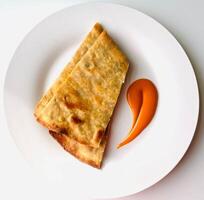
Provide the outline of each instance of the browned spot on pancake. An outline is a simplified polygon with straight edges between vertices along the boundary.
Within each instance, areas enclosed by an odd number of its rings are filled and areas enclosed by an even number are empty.
[[[104,134],[104,130],[103,129],[99,129],[96,134],[95,136],[95,140],[96,142],[100,141]]]
[[[63,144],[64,143],[64,139],[62,135],[50,130],[49,129],[49,133],[60,143]]]
[[[68,109],[75,109],[86,110],[86,107],[81,103],[77,103],[67,102],[66,100],[65,105]]]
[[[63,128],[59,128],[59,133],[67,135],[67,129]]]
[[[75,115],[71,116],[71,119],[73,123],[78,124],[83,122],[83,120],[82,120],[77,116],[73,116]]]

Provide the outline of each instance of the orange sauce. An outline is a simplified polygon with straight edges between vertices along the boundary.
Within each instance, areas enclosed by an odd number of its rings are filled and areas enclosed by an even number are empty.
[[[157,105],[158,97],[158,95],[157,90],[155,86],[150,80],[144,79],[141,79],[134,81],[129,87],[127,91],[127,100],[133,114],[133,118],[132,125],[131,129],[128,135],[117,147],[118,148],[122,147],[130,142],[145,129],[152,119],[155,113]]]

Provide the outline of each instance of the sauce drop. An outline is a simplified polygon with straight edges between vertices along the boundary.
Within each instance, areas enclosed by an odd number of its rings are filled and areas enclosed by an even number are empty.
[[[118,148],[122,147],[130,142],[138,135],[144,130],[151,121],[155,113],[157,105],[158,99],[158,95],[157,90],[155,86],[150,80],[146,79],[141,79],[134,81],[129,87],[127,91],[127,100],[133,114],[133,120],[131,129],[128,135],[117,147]]]

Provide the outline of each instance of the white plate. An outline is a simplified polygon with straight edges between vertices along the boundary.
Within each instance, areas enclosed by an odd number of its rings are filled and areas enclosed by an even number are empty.
[[[173,169],[185,153],[193,137],[198,117],[199,107],[199,97],[197,84],[193,69],[183,49],[172,35],[161,25],[151,18],[136,10],[119,5],[100,3],[89,3],[70,7],[51,15],[35,27],[24,39],[16,51],[11,62],[6,76],[4,93],[5,111],[9,129],[18,147],[32,166],[47,177],[49,182],[54,182],[64,195],[71,199],[75,193],[97,197],[117,197],[132,194],[143,190],[159,181]],[[64,151],[51,137],[44,128],[37,123],[33,116],[33,110],[37,101],[45,90],[59,74],[87,33],[97,21],[101,23],[128,56],[131,64],[125,85],[119,100],[112,125],[110,140],[102,169],[98,170],[82,163]],[[156,114],[150,125],[130,144],[117,151],[116,146],[127,133],[131,124],[131,114],[125,97],[126,89],[132,81],[141,77],[150,78],[156,85],[159,92],[159,101]]]

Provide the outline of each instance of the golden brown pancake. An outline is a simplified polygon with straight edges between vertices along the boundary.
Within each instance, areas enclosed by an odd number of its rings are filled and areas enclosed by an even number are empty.
[[[50,133],[65,149],[79,159],[95,167],[100,168],[107,140],[107,136],[105,133],[107,126],[112,115],[123,83],[126,75],[129,64],[125,56],[120,50],[100,24],[96,24],[92,30],[88,35],[74,56],[72,60],[65,68],[53,85],[41,99],[37,105],[34,113],[38,121],[47,128],[51,130]]]

